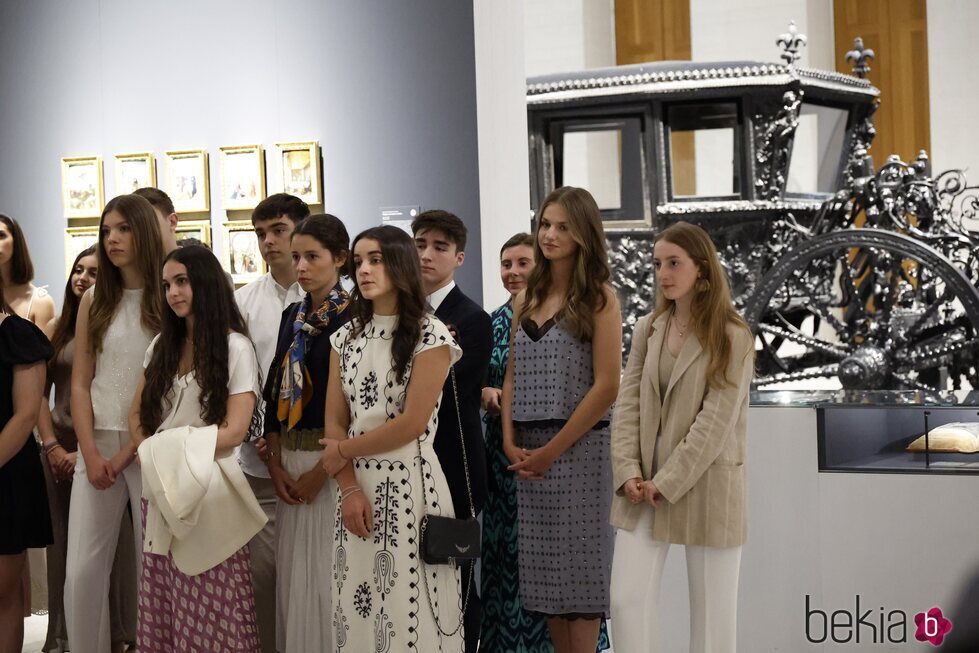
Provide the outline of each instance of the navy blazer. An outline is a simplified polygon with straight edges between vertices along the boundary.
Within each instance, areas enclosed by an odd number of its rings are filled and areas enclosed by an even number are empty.
[[[449,293],[435,312],[436,316],[455,332],[457,341],[463,352],[462,357],[454,366],[459,399],[459,416],[457,416],[451,377],[447,378],[443,390],[434,447],[447,480],[457,518],[469,517],[469,507],[458,422],[461,417],[475,511],[480,513],[487,497],[487,464],[480,412],[481,392],[488,368],[493,342],[491,318],[481,307],[470,299],[456,286]]]

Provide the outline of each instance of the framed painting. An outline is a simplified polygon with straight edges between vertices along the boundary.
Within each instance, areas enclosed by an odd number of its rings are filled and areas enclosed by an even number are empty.
[[[267,270],[265,262],[261,255],[253,226],[250,221],[235,221],[223,223],[223,255],[222,262],[223,266],[231,275],[236,286],[250,282],[260,277]]]
[[[201,242],[201,243],[209,248],[211,247],[211,226],[209,220],[196,220],[192,221],[179,221],[176,228],[176,239],[178,243],[184,239],[191,238]]]
[[[209,181],[208,152],[202,150],[178,150],[165,152],[165,177],[162,189],[172,198],[176,213],[208,212],[209,208]]]
[[[67,157],[61,159],[62,179],[62,195],[65,217],[72,218],[100,217],[104,204],[104,187],[102,157],[94,156],[89,157]]]
[[[277,179],[276,188],[281,191],[298,197],[310,205],[323,204],[322,183],[320,161],[320,148],[318,142],[314,141],[277,143],[278,152]]]
[[[140,188],[157,186],[157,177],[154,157],[152,153],[119,154],[115,155],[115,194],[124,194],[131,193]]]
[[[222,207],[227,210],[253,209],[266,196],[265,181],[265,169],[262,145],[246,145],[221,147],[221,197]]]
[[[71,272],[72,265],[76,256],[81,252],[90,246],[96,245],[98,241],[99,226],[86,226],[84,227],[70,227],[65,229],[64,240],[65,274],[65,279],[69,276]]]

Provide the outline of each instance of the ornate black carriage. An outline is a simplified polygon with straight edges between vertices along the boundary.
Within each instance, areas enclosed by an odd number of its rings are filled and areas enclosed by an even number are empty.
[[[718,246],[738,304],[758,337],[757,389],[825,389],[838,395],[854,391],[918,402],[958,401],[979,384],[976,361],[979,350],[979,239],[967,228],[979,208],[975,193],[958,170],[933,177],[924,151],[910,164],[893,157],[877,172],[867,153],[874,136],[873,118],[880,92],[864,79],[872,53],[855,43],[853,76],[795,66],[804,38],[792,28],[779,38],[785,62],[661,62],[531,78],[527,90],[532,209],[554,188],[563,185],[588,186],[600,203],[607,232],[616,284],[621,295],[627,337],[637,319],[651,309],[654,296],[651,240],[657,231],[680,219],[704,226]]]

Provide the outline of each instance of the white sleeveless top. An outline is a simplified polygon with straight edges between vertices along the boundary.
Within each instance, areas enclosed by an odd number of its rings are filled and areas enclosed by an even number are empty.
[[[94,415],[94,429],[128,431],[128,414],[135,391],[143,371],[142,363],[147,349],[154,335],[145,330],[141,322],[141,311],[142,289],[124,289],[122,297],[104,338],[102,350],[96,357],[95,375],[91,387],[91,397]]]

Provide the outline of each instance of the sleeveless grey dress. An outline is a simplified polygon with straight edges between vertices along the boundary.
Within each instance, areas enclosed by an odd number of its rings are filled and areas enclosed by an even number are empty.
[[[609,520],[612,495],[609,413],[554,462],[542,480],[517,480],[520,597],[525,609],[552,615],[595,617],[608,613],[611,564],[614,536]],[[563,426],[594,382],[591,341],[578,341],[560,324],[550,320],[540,327],[526,318],[516,333],[513,412],[517,445],[530,450],[545,445]]]

